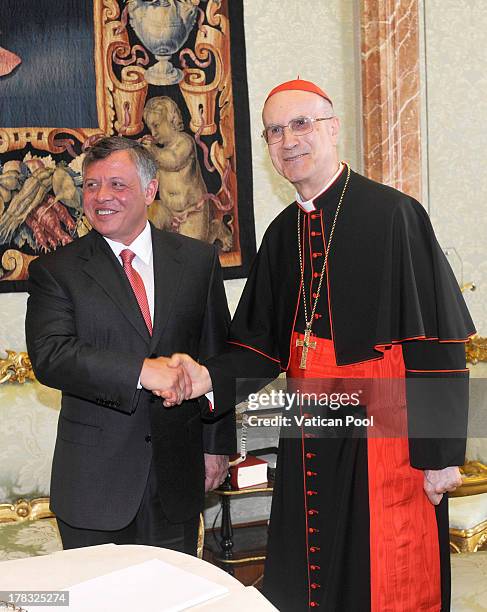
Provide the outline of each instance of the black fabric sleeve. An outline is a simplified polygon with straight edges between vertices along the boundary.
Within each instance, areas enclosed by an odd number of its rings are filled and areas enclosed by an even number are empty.
[[[442,469],[449,466],[459,466],[464,464],[468,421],[469,372],[466,368],[465,346],[463,342],[451,343],[434,340],[419,340],[402,343],[403,354],[406,371],[406,383],[410,461],[412,466],[418,469]]]
[[[249,347],[269,360],[279,363],[281,359],[279,348],[279,331],[277,331],[277,298],[273,291],[273,277],[279,275],[279,269],[272,266],[269,256],[270,241],[266,233],[258,253],[253,263],[230,328],[229,340],[243,347]],[[240,371],[239,374],[242,378],[247,373]]]
[[[222,273],[219,261],[217,250],[215,249],[212,262],[212,268],[207,297],[205,316],[201,333],[199,347],[199,360],[203,361],[225,349],[230,319],[225,292]],[[202,410],[203,430],[203,448],[206,453],[215,454],[231,454],[236,452],[236,438],[235,405],[229,397],[223,398],[218,398],[218,412],[214,415],[210,409],[206,396],[199,399]]]
[[[269,382],[279,376],[280,370],[279,364],[258,352],[252,349],[228,343],[226,350],[216,357],[208,360],[205,364],[210,374],[215,395],[215,405],[218,411],[219,401],[229,402],[229,397],[235,405],[247,399],[249,394],[259,391]]]
[[[247,398],[248,394],[258,391],[270,381],[277,377],[281,371],[278,344],[275,329],[276,310],[273,296],[267,239],[265,237],[252,266],[229,332],[229,340],[220,354],[205,361],[204,365],[208,368],[213,386],[216,412],[220,412],[220,407],[230,404],[234,406]]]

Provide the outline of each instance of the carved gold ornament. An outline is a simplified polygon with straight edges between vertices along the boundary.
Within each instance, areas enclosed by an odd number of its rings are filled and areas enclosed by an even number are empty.
[[[22,384],[26,382],[26,380],[35,380],[31,362],[27,353],[25,352],[17,352],[10,350],[6,350],[7,356],[6,358],[0,358],[0,384],[8,382],[16,382]]]
[[[53,517],[54,516],[49,507],[49,498],[45,497],[41,498],[38,498],[31,501],[20,499],[13,504],[0,504],[0,523],[18,522],[31,521],[43,518]]]
[[[476,552],[483,549],[485,544],[487,541],[487,521],[484,521],[471,529],[450,529],[450,549],[454,552],[460,553],[469,552]]]
[[[459,468],[462,475],[462,485],[448,494],[452,497],[460,497],[479,494],[483,493],[487,493],[487,466],[481,462],[477,461],[467,461],[464,465]]]
[[[487,338],[475,335],[466,343],[466,356],[467,362],[474,364],[487,361]]]

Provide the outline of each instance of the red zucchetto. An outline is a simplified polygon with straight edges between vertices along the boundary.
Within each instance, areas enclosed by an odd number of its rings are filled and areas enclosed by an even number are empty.
[[[285,82],[277,86],[271,90],[267,97],[265,101],[267,101],[273,95],[282,91],[286,91],[297,90],[311,92],[316,94],[326,99],[331,104],[333,104],[329,96],[325,92],[325,91],[315,84],[309,81],[304,80],[297,78],[297,79]]]

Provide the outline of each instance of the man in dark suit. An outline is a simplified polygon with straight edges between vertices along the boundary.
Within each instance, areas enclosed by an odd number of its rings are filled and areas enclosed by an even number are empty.
[[[145,148],[137,142],[119,137],[103,138],[87,152],[83,167],[84,212],[94,229],[88,235],[51,254],[39,258],[31,264],[26,325],[28,351],[38,380],[63,392],[51,481],[51,506],[56,515],[65,549],[111,542],[158,545],[195,554],[197,529],[205,491],[220,485],[227,472],[228,456],[235,448],[235,423],[232,409],[216,419],[206,398],[182,401],[192,395],[191,383],[181,367],[171,368],[167,356],[178,350],[199,360],[217,353],[225,340],[229,318],[217,251],[205,243],[156,229],[147,222],[147,209],[157,193],[156,164]],[[178,409],[165,408],[162,401],[182,404]],[[226,400],[217,398],[219,406]]]

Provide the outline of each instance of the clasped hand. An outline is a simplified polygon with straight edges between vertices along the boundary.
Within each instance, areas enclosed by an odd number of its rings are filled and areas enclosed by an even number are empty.
[[[207,369],[199,364],[187,354],[176,353],[171,357],[145,358],[140,377],[140,382],[142,386],[163,399],[164,406],[169,407],[181,404],[184,400],[196,398],[210,391],[212,387],[211,380]]]
[[[439,470],[424,470],[424,490],[428,498],[432,504],[437,505],[441,502],[444,493],[455,490],[459,486],[462,484],[461,474],[458,467],[452,466]]]

